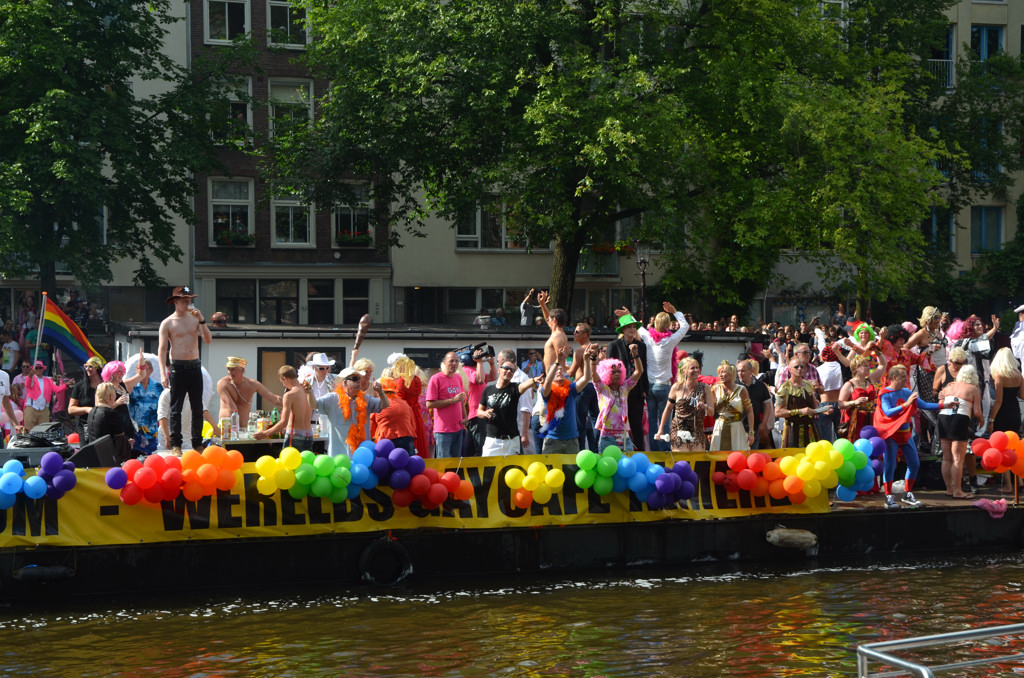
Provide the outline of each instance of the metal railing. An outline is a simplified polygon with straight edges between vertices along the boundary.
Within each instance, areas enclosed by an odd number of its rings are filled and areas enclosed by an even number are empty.
[[[927,678],[932,678],[936,673],[946,671],[1024,659],[1024,653],[977,659],[933,666],[929,666],[894,656],[888,651],[937,646],[946,646],[957,642],[975,640],[993,637],[1020,635],[1024,634],[1024,624],[1011,624],[898,640],[876,642],[858,646],[857,651],[858,678],[879,678],[911,674]],[[874,673],[869,673],[869,665],[871,661],[902,668],[903,670]]]
[[[952,89],[954,85],[954,62],[949,59],[928,59],[928,69],[946,89]]]

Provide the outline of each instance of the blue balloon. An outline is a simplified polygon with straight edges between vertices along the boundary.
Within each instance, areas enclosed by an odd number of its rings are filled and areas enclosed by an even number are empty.
[[[11,495],[16,494],[22,490],[23,481],[20,475],[12,471],[8,471],[0,475],[0,492]]]
[[[38,476],[33,476],[26,479],[23,484],[24,493],[31,499],[38,499],[43,497],[47,491],[47,486],[44,479]]]
[[[365,464],[353,462],[350,469],[351,477],[351,485],[361,486],[366,480],[369,474],[369,469]]]
[[[407,464],[405,468],[411,476],[420,475],[425,469],[425,460],[421,456],[413,454],[409,456]]]
[[[623,456],[618,462],[618,468],[615,478],[620,477],[624,479],[627,479],[635,475],[637,471],[635,463],[631,458]]]
[[[867,483],[869,487],[872,485],[875,477],[875,473],[872,465],[868,465],[856,471],[855,477],[857,485]]]
[[[859,451],[866,455],[870,455],[872,451],[872,445],[870,441],[866,439],[862,438],[854,442],[854,448]]]
[[[13,473],[22,478],[25,474],[24,467],[22,462],[16,459],[10,459],[2,466],[2,471],[4,474],[9,473]]]
[[[612,482],[613,480],[612,489],[613,492],[622,492],[628,489],[628,479],[627,479],[617,474],[612,476]]]
[[[665,473],[665,468],[657,464],[650,464],[645,469],[644,473],[648,481],[653,484],[657,477]]]
[[[645,502],[647,501],[652,490],[651,486],[646,486],[642,491],[636,492],[636,496],[640,502]]]
[[[847,502],[852,501],[856,498],[857,492],[854,488],[841,485],[836,487],[836,498],[841,501]]]
[[[361,445],[353,452],[352,459],[353,464],[361,464],[367,467],[371,465],[375,457],[372,448],[368,448]]]
[[[636,452],[629,458],[633,461],[637,473],[644,473],[650,464],[650,462],[646,454],[642,452]]]
[[[0,510],[6,510],[10,508],[15,504],[16,500],[16,494],[9,494],[0,492]]]
[[[372,440],[366,439],[361,442],[358,447],[361,448],[365,448],[373,452],[376,450],[375,444]]]
[[[368,470],[368,475],[365,481],[360,485],[364,489],[371,489],[377,486],[379,481],[379,477],[372,471]]]
[[[634,475],[627,479],[628,488],[635,493],[639,494],[647,490],[650,484],[647,479],[646,475],[642,473],[635,473]]]
[[[347,487],[347,499],[352,500],[359,496],[362,488],[358,485],[352,481]]]

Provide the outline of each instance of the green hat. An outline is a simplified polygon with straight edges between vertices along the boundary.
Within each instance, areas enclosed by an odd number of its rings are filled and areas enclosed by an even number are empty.
[[[638,321],[634,319],[632,315],[627,313],[620,317],[617,332],[621,333],[626,327],[632,326],[639,325]]]

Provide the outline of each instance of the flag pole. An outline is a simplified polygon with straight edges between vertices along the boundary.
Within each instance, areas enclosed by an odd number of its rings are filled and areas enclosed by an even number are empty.
[[[40,310],[35,349],[32,361],[33,375],[34,373],[35,365],[38,358],[39,348],[42,336],[42,328],[44,321],[48,299],[48,294],[44,291],[42,293],[42,302]]]

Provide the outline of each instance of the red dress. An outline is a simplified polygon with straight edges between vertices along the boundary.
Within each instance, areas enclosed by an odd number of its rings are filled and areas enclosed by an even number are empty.
[[[409,384],[405,384],[403,379],[403,385],[399,390],[399,396],[408,403],[412,410],[414,417],[415,435],[415,447],[420,456],[430,457],[430,449],[419,399],[422,391],[422,383],[419,377],[413,376]]]
[[[877,390],[870,380],[865,388],[854,388],[851,395],[850,400],[856,400],[861,397],[867,397],[868,401],[862,405],[843,411],[841,417],[841,421],[849,423],[847,439],[853,441],[860,439],[860,430],[871,423],[874,410],[877,406]]]

